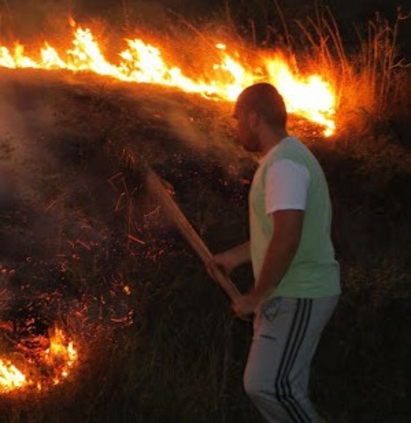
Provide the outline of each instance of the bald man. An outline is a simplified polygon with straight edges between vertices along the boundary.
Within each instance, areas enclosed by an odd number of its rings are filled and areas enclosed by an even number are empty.
[[[237,124],[239,141],[244,149],[260,155],[259,166],[254,176],[249,195],[249,212],[250,240],[228,251],[215,255],[209,269],[218,266],[228,273],[241,264],[251,261],[255,281],[250,291],[233,302],[232,308],[238,317],[246,319],[253,315],[254,333],[244,375],[244,389],[268,423],[305,423],[322,421],[308,398],[308,386],[310,365],[321,335],[337,304],[340,292],[339,268],[330,235],[331,217],[331,205],[326,179],[320,165],[312,153],[297,139],[289,135],[286,128],[287,112],[283,99],[274,86],[266,83],[259,83],[246,88],[237,99],[234,114]]]

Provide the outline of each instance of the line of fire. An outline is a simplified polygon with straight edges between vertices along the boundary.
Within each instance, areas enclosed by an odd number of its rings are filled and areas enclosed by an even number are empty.
[[[87,72],[133,84],[153,84],[176,88],[188,93],[198,94],[208,100],[232,103],[245,86],[261,80],[267,80],[276,85],[284,96],[290,112],[316,123],[321,129],[326,138],[335,132],[336,95],[332,86],[319,74],[301,75],[295,70],[282,52],[267,52],[259,56],[256,63],[247,64],[235,47],[222,42],[212,46],[213,54],[217,61],[207,69],[190,70],[182,69],[165,60],[162,46],[153,45],[141,39],[125,39],[127,48],[117,54],[118,62],[113,64],[105,58],[100,44],[89,28],[77,27],[72,21],[73,31],[72,45],[65,49],[53,47],[51,42],[46,42],[38,51],[31,54],[27,53],[24,46],[18,43],[11,47],[0,46],[0,67],[13,70],[26,69],[49,71],[67,71],[75,74]],[[67,322],[61,324],[50,321],[40,329],[35,312],[28,317],[19,309],[24,317],[19,322],[3,321],[1,328],[1,342],[10,353],[0,356],[0,395],[24,389],[41,391],[60,384],[67,378],[78,363],[80,354],[84,353],[70,332],[66,333]],[[8,284],[15,271],[2,267],[2,303],[8,302]],[[130,296],[130,286],[119,283],[111,296]],[[117,321],[121,323],[132,323],[132,313],[128,308]],[[90,251],[90,243],[78,239],[70,244]],[[127,243],[141,243],[138,237],[129,232]],[[53,294],[49,293],[50,298],[45,298],[46,294],[41,294],[41,301],[52,303]],[[47,206],[51,210],[60,199],[55,199]],[[65,273],[64,264],[60,264],[59,278]],[[116,208],[124,199],[121,193]],[[121,175],[110,182],[122,180]],[[107,303],[101,297],[101,305]]]
[[[155,46],[140,39],[126,39],[127,48],[117,54],[118,64],[110,63],[104,56],[100,44],[89,28],[78,27],[73,34],[72,46],[63,51],[52,46],[50,42],[46,42],[39,52],[30,56],[25,53],[24,45],[18,44],[10,48],[4,46],[0,46],[0,66],[14,69],[25,68],[52,70],[88,71],[133,83],[148,83],[179,88],[187,92],[200,94],[208,98],[234,101],[243,88],[261,80],[269,81],[277,87],[284,97],[289,111],[321,125],[327,137],[335,133],[335,117],[337,101],[335,90],[327,80],[320,74],[301,75],[292,66],[286,56],[280,52],[267,52],[258,57],[256,63],[247,65],[235,47],[222,42],[212,46],[213,52],[218,61],[210,64],[209,69],[194,69],[195,75],[191,76],[189,72],[165,61],[162,47]]]

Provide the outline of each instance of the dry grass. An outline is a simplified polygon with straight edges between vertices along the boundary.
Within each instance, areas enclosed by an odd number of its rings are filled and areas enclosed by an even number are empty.
[[[342,37],[337,20],[328,8],[323,9],[317,8],[315,17],[309,17],[307,23],[297,22],[299,28],[305,36],[311,47],[305,58],[304,64],[310,70],[321,69],[321,73],[335,88],[338,98],[338,126],[342,128],[347,127],[352,128],[353,123],[357,126],[357,130],[362,127],[368,128],[378,122],[385,121],[392,113],[392,103],[407,95],[408,90],[406,84],[406,70],[410,65],[405,60],[398,48],[398,39],[402,23],[411,16],[402,15],[400,10],[393,24],[377,13],[374,19],[369,21],[365,28],[358,28],[353,23],[353,31],[357,33],[358,43],[354,46],[346,46]]]
[[[116,253],[101,267],[94,265],[103,252],[104,243],[90,253],[76,245],[81,261],[69,260],[68,278],[78,290],[85,289],[88,304],[87,321],[67,317],[67,325],[84,347],[84,361],[72,380],[44,396],[0,398],[1,418],[5,423],[78,422],[239,422],[257,421],[258,416],[241,389],[241,377],[252,328],[232,319],[225,296],[209,279],[202,266],[185,242],[162,221],[158,213],[144,215],[144,203],[132,195],[140,182],[131,169],[140,162],[149,161],[172,185],[188,219],[198,228],[213,252],[227,248],[246,237],[246,185],[242,181],[252,174],[252,165],[231,142],[232,135],[227,108],[197,97],[157,87],[133,87],[80,76],[67,80],[50,76],[50,89],[44,90],[48,80],[40,76],[35,88],[26,88],[26,83],[35,84],[38,73],[21,72],[19,81],[4,86],[20,86],[21,101],[25,104],[35,96],[52,105],[57,118],[55,128],[46,138],[59,160],[57,168],[46,174],[37,173],[35,178],[43,178],[48,192],[32,199],[36,204],[59,198],[58,193],[66,194],[64,183],[73,185],[71,202],[63,196],[50,210],[67,207],[66,220],[80,221],[87,216],[94,230],[111,239]],[[396,61],[394,40],[398,31],[379,20],[370,25],[367,36],[363,35],[357,52],[347,52],[334,17],[328,14],[315,17],[302,27],[311,54],[301,54],[301,69],[323,69],[339,90],[340,105],[346,113],[358,116],[349,137],[338,136],[334,144],[317,141],[315,145],[328,176],[335,206],[334,230],[338,255],[343,268],[343,299],[322,343],[314,370],[313,387],[318,405],[330,422],[408,422],[407,390],[404,372],[409,334],[405,313],[410,294],[405,285],[409,277],[409,203],[406,197],[408,183],[404,149],[395,144],[395,137],[374,125],[386,112],[393,90],[403,91],[400,63]],[[220,33],[230,34],[233,16],[216,33],[213,23],[200,28],[181,20],[181,31],[166,40],[175,49],[185,41],[188,51],[204,54]],[[116,331],[98,323],[123,312],[122,306],[133,309],[134,324]],[[113,271],[133,288],[126,304],[119,304],[111,292]],[[258,42],[256,37],[248,43],[233,35],[232,41],[242,46],[246,55]],[[240,269],[233,279],[246,287],[251,277],[247,269]],[[171,124],[177,108],[190,131]],[[109,189],[108,179],[122,170],[130,179],[115,179]],[[127,233],[146,241],[127,245]],[[117,227],[107,230],[110,216],[116,216]],[[94,195],[83,194],[86,178]],[[128,29],[133,26],[132,15],[128,14]],[[348,126],[348,118],[341,116],[341,123]],[[71,173],[88,176],[76,180]],[[294,42],[289,29],[288,46]],[[194,140],[207,140],[207,147]],[[110,191],[109,203],[102,197]],[[384,48],[391,52],[384,60]],[[59,233],[64,244],[68,238]],[[187,143],[187,134],[195,135]],[[8,161],[7,153],[0,160]]]

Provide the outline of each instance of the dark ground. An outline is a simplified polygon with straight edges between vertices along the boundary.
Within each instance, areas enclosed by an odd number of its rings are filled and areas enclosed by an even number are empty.
[[[66,325],[77,335],[88,355],[77,377],[78,385],[70,385],[29,409],[21,399],[10,408],[3,408],[6,421],[101,421],[188,422],[201,421],[238,422],[258,419],[241,392],[241,371],[250,334],[249,328],[228,319],[228,304],[220,289],[211,284],[199,259],[146,197],[142,175],[148,163],[172,185],[179,205],[214,253],[246,239],[246,197],[255,162],[235,145],[230,117],[232,106],[157,86],[123,84],[95,76],[56,72],[0,70],[2,173],[1,191],[1,263],[18,270],[10,281],[13,293],[19,295],[22,284],[32,277],[28,292],[2,312],[19,323],[29,316],[17,314],[29,303],[38,307],[33,312],[39,323],[31,329],[37,332],[65,313],[72,314]],[[290,128],[314,150],[326,170],[334,206],[333,235],[342,270],[343,292],[341,302],[320,346],[314,368],[313,395],[324,415],[334,422],[411,422],[408,385],[410,340],[409,333],[409,214],[409,151],[401,143],[381,135],[357,140],[351,131],[326,141],[312,125],[293,117]],[[125,301],[115,283],[119,275],[132,284],[133,298]],[[243,290],[250,276],[249,269],[242,269],[232,277]],[[112,318],[122,317],[134,309],[134,326],[114,324]],[[78,322],[72,313],[86,303],[88,310]],[[68,261],[70,272],[61,274],[61,253]],[[45,303],[37,300],[45,292],[53,299]],[[226,376],[212,383],[214,374],[221,375],[220,366]],[[129,242],[129,233],[145,243]],[[92,247],[84,249],[76,240]]]

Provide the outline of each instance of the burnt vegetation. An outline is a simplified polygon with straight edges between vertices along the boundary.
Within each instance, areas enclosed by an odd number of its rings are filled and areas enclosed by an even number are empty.
[[[203,265],[145,189],[144,176],[148,165],[163,178],[184,213],[214,253],[230,247],[247,238],[247,193],[256,162],[236,145],[230,104],[212,101],[174,89],[145,84],[127,84],[88,74],[0,69],[0,271],[0,353],[18,360],[31,355],[38,337],[46,334],[57,321],[78,344],[79,361],[66,382],[44,392],[16,391],[0,397],[0,422],[259,422],[259,417],[242,391],[241,379],[252,327],[232,318],[227,297],[208,277]],[[340,130],[330,139],[323,138],[319,127],[291,115],[289,129],[307,143],[321,161],[329,181],[334,210],[333,236],[342,274],[343,293],[340,304],[322,339],[315,361],[312,384],[313,397],[324,417],[333,423],[411,421],[408,380],[410,343],[409,326],[410,201],[408,192],[410,184],[409,68],[400,65],[403,55],[395,51],[395,72],[377,110],[364,101],[358,109],[342,105]],[[244,1],[237,16],[233,7],[226,17],[256,48],[287,41],[287,34],[272,27],[267,3],[258,14],[247,9],[249,3]],[[146,11],[123,2],[112,17],[132,27],[137,24]],[[13,1],[1,4],[3,36],[11,36],[16,14]],[[243,267],[231,276],[241,291],[246,290],[251,278],[251,268]],[[78,15],[87,16],[87,7],[77,2]],[[379,63],[376,73],[381,77],[387,69]]]

